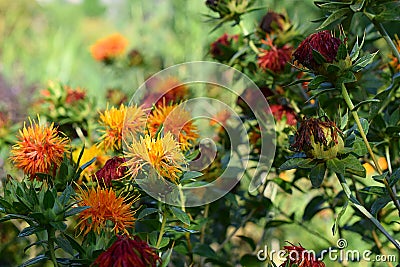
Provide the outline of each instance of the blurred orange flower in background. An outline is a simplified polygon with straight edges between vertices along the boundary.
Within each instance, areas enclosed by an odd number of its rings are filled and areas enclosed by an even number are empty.
[[[93,45],[89,48],[94,59],[100,61],[106,61],[111,60],[123,54],[125,51],[128,44],[128,40],[125,37],[118,33],[116,33],[99,40]]]

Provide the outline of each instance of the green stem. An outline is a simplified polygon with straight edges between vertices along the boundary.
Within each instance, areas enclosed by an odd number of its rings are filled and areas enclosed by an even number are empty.
[[[160,245],[165,231],[165,228],[167,220],[167,213],[164,211],[162,214],[162,221],[160,231],[157,242],[156,247],[157,248],[159,248]]]
[[[258,55],[260,53],[259,49],[255,46],[254,42],[249,37],[248,39],[249,47]],[[249,34],[248,30],[245,28],[242,21],[240,21],[238,25],[239,25],[240,28],[243,33],[244,36],[248,36]]]
[[[343,82],[341,85],[342,93],[342,95],[347,105],[351,111],[351,113],[356,123],[361,136],[374,163],[376,169],[381,176],[383,172],[373,152],[365,133],[363,127],[362,127],[360,119],[356,110],[354,110],[354,106],[345,86]],[[388,192],[390,197],[395,205],[400,215],[400,205],[395,194],[389,184],[386,178],[386,176],[383,180],[384,185]]]
[[[50,255],[51,260],[53,263],[54,267],[58,267],[57,259],[56,258],[54,245],[55,235],[55,230],[53,227],[49,226],[47,229],[48,239],[48,248]]]
[[[395,55],[399,62],[400,62],[400,52],[398,51],[396,46],[393,41],[390,37],[382,24],[382,23],[375,21],[375,19],[370,16],[367,15],[367,16],[384,39],[392,51],[393,54]]]
[[[396,249],[400,251],[400,245],[384,228],[381,224],[365,207],[361,205],[357,199],[351,194],[351,191],[343,175],[341,174],[336,174],[342,187],[344,192],[349,200],[350,200],[351,204],[355,207],[375,225],[387,238],[396,248]]]

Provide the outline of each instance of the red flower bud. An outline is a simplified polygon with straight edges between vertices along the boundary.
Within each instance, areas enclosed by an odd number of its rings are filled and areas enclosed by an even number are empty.
[[[299,46],[295,51],[293,55],[295,63],[300,64],[312,70],[316,70],[321,64],[316,61],[313,54],[313,50],[317,51],[320,54],[325,58],[326,62],[331,63],[335,60],[339,47],[342,42],[339,38],[333,37],[330,31],[326,30],[312,34],[305,39]]]
[[[123,178],[128,167],[124,166],[120,166],[124,163],[125,163],[125,159],[120,157],[113,157],[106,162],[103,168],[96,172],[95,177],[100,185],[103,187],[110,187],[112,184],[112,180],[115,180]]]

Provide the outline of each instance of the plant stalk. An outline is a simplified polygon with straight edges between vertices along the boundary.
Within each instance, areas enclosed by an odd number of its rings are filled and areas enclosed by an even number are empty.
[[[54,267],[58,267],[60,265],[58,265],[55,253],[54,243],[55,237],[55,229],[52,227],[50,225],[47,229],[48,239],[48,248],[50,255],[51,260],[53,263]]]
[[[350,110],[353,117],[356,123],[361,136],[374,163],[376,169],[380,176],[383,172],[373,152],[365,133],[363,127],[362,127],[360,119],[356,110],[354,110],[354,106],[345,86],[343,82],[341,85],[342,93],[342,95],[347,105]],[[383,180],[384,185],[388,192],[390,197],[395,205],[400,214],[400,205],[395,194],[389,184],[386,178],[386,176]]]
[[[162,214],[162,221],[160,231],[157,242],[156,246],[158,249],[160,245],[162,240],[163,235],[164,235],[166,223],[167,221],[167,215],[165,211]]]
[[[365,207],[361,205],[357,199],[351,194],[351,191],[343,175],[337,173],[336,176],[337,176],[345,194],[350,201],[353,206],[355,207],[375,225],[387,238],[396,248],[396,249],[400,251],[400,245],[384,228],[381,224]]]
[[[384,27],[382,23],[378,22],[373,18],[367,15],[367,16],[373,24],[374,26],[379,32],[382,37],[386,42],[390,48],[393,54],[398,60],[400,63],[400,53],[393,41],[388,34]]]

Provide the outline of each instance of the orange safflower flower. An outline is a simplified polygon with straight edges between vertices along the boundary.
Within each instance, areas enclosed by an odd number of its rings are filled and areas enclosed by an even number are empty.
[[[183,151],[186,151],[192,147],[194,142],[199,136],[197,127],[193,124],[192,119],[190,113],[182,108],[177,104],[172,105],[168,105],[164,105],[156,107],[149,116],[147,121],[147,125],[150,133],[153,138],[159,131],[161,126],[163,127],[164,133],[169,132],[177,139]]]
[[[167,133],[163,138],[155,139],[148,135],[141,137],[139,141],[133,140],[132,144],[128,146],[125,152],[125,156],[126,162],[123,164],[128,167],[127,174],[136,177],[139,171],[143,169],[143,167],[148,165],[155,169],[160,176],[169,180],[176,184],[179,177],[178,174],[182,173],[182,165],[186,163],[184,156],[181,151],[178,143],[174,139],[171,133]]]
[[[187,85],[183,84],[175,77],[169,77],[162,79],[155,77],[153,77],[146,81],[146,86],[147,92],[144,98],[144,104],[143,102],[144,107],[151,107],[154,105],[159,106],[165,104],[169,104],[173,102],[177,103],[178,102],[185,99],[189,93],[189,89]]]
[[[363,168],[364,167],[366,171],[366,175],[368,176],[372,175],[376,173],[375,167],[369,163],[367,162],[363,164]],[[384,171],[384,170],[388,169],[388,164],[385,157],[379,157],[378,160],[378,162],[380,169]]]
[[[89,206],[91,207],[79,213],[79,221],[76,227],[79,228],[80,232],[85,236],[91,231],[93,231],[100,235],[101,230],[106,229],[108,222],[112,222],[113,226],[112,230],[117,234],[121,232],[128,234],[127,228],[133,228],[135,219],[133,215],[137,212],[131,209],[131,204],[126,203],[127,199],[124,197],[117,197],[112,188],[107,189],[103,189],[99,187],[85,190],[78,186],[80,192],[77,199],[81,200],[78,205],[81,206]],[[138,197],[131,201],[133,202],[137,201]]]
[[[33,179],[37,173],[42,173],[54,175],[57,168],[60,164],[64,155],[67,151],[68,145],[68,139],[65,137],[61,137],[59,132],[52,122],[51,126],[40,125],[40,118],[37,123],[33,120],[29,119],[30,123],[28,127],[24,123],[24,127],[19,132],[19,141],[11,148],[11,160],[15,163],[16,167],[21,169]]]
[[[142,108],[133,106],[127,107],[122,104],[117,110],[114,106],[110,109],[107,109],[104,113],[100,113],[100,123],[103,127],[103,129],[99,131],[102,132],[101,141],[98,146],[107,150],[111,148],[113,149],[120,150],[122,147],[123,131],[127,131],[134,135],[142,132],[145,126],[146,115]]]
[[[325,265],[321,260],[320,262],[312,252],[308,251],[303,247],[301,245],[297,246],[291,244],[291,246],[284,246],[284,248],[287,252],[287,258],[285,262],[280,265],[280,267],[290,267],[294,266],[301,267],[325,267]]]
[[[90,48],[91,53],[94,59],[100,61],[106,61],[111,60],[123,54],[125,51],[128,44],[128,40],[125,37],[118,33],[116,33],[99,40],[93,45]]]

